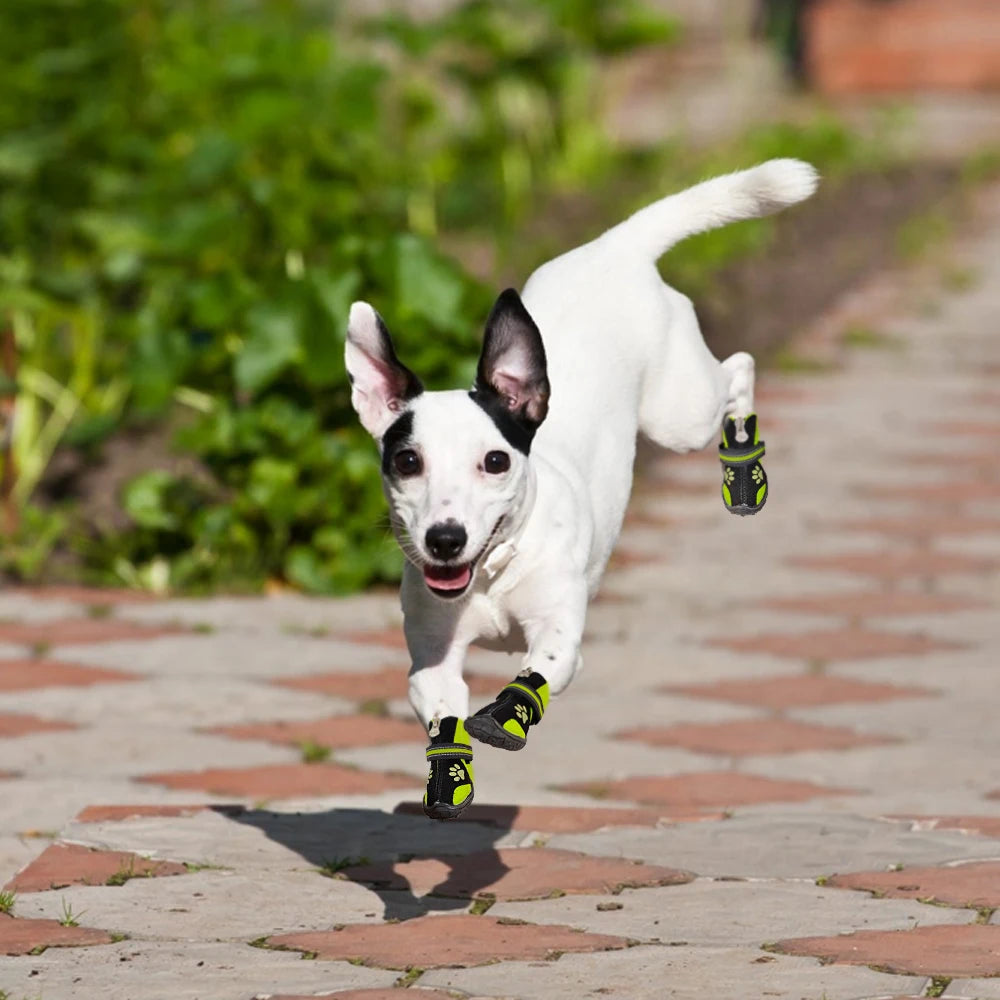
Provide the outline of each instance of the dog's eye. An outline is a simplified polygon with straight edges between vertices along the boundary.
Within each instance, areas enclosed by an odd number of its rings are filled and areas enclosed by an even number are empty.
[[[484,468],[487,473],[492,474],[499,474],[507,471],[510,467],[510,457],[506,452],[500,451],[491,451],[486,454],[484,461]]]
[[[422,471],[422,462],[418,454],[413,449],[402,449],[393,456],[392,462],[395,470],[400,476],[409,477],[417,475]]]

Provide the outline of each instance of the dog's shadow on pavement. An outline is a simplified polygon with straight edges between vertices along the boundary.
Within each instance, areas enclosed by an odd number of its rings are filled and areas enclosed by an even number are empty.
[[[497,882],[508,870],[497,849],[497,842],[510,832],[519,809],[515,806],[470,807],[463,819],[445,822],[430,820],[423,816],[419,805],[404,803],[391,814],[377,809],[345,808],[312,813],[280,813],[253,809],[231,815],[233,820],[259,829],[270,839],[299,855],[324,874],[360,884],[382,899],[385,920],[406,920],[432,912],[468,908],[478,893]]]

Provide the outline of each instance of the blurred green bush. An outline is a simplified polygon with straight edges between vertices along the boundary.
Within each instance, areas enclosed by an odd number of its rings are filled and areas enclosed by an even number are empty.
[[[299,0],[4,0],[0,15],[0,327],[16,356],[0,380],[7,531],[0,567],[20,578],[41,574],[53,558],[90,578],[166,590],[256,586],[273,577],[312,591],[339,592],[398,575],[400,557],[377,522],[383,508],[375,452],[350,410],[341,354],[347,307],[356,296],[376,301],[400,337],[404,357],[433,387],[469,382],[480,328],[493,293],[436,250],[433,238],[442,226],[488,228],[502,238],[548,186],[591,182],[615,162],[591,111],[596,57],[673,35],[675,27],[622,0],[475,0],[420,22],[397,13],[366,20],[346,7]],[[176,448],[197,460],[196,472],[150,466],[124,489],[125,524],[54,502],[47,484],[56,451],[94,459],[109,439],[129,431],[143,448],[143,430],[164,425],[175,431]]]

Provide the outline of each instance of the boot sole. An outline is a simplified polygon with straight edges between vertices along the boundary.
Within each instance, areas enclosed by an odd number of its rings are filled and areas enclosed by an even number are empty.
[[[725,505],[727,510],[732,514],[739,516],[748,516],[756,514],[766,505],[768,497],[766,495],[760,505],[756,507],[752,507],[745,505]]]
[[[523,749],[526,745],[526,740],[518,737],[504,729],[495,719],[488,715],[476,715],[466,719],[465,726],[467,733],[480,742],[509,751],[517,751]]]
[[[457,805],[449,805],[445,803],[436,803],[431,806],[423,805],[423,811],[427,817],[433,819],[440,821],[447,821],[457,819],[473,801],[474,797],[474,789],[467,798],[461,803]]]

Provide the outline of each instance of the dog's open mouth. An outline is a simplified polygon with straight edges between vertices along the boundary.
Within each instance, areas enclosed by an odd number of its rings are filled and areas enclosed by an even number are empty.
[[[447,598],[457,597],[466,590],[472,580],[472,563],[466,563],[458,565],[436,565],[426,564],[422,567],[425,582],[429,589],[439,596]]]
[[[488,551],[504,520],[502,515],[497,521],[481,549],[471,561],[459,564],[442,564],[422,563],[421,568],[426,586],[436,596],[447,599],[453,599],[463,595],[472,582],[475,566],[483,555]]]

